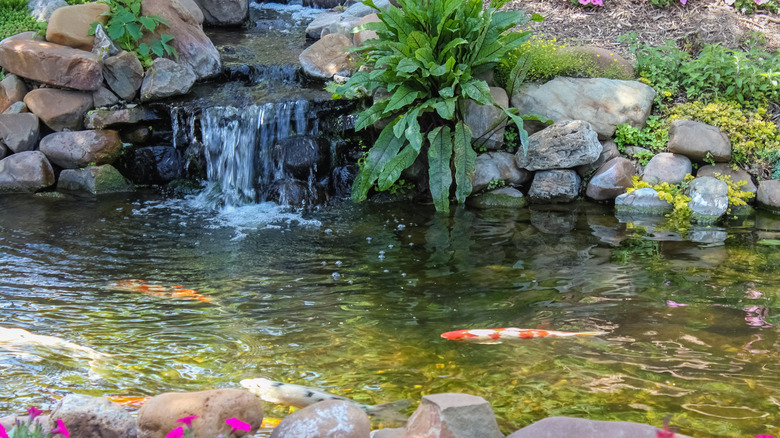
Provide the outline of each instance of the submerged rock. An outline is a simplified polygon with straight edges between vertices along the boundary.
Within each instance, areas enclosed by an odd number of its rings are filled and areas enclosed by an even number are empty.
[[[467,199],[467,204],[472,207],[480,209],[499,208],[523,208],[528,202],[520,191],[511,187],[505,187],[503,188],[487,192]]]

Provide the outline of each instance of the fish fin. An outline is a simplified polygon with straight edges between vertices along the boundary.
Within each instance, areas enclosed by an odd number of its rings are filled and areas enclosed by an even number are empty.
[[[375,418],[386,422],[397,423],[405,423],[409,417],[399,412],[411,405],[412,399],[403,399],[387,403],[370,406],[366,406],[365,410],[368,415]]]

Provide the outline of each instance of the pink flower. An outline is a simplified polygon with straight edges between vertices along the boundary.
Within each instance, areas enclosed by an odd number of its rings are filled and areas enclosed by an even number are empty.
[[[688,306],[688,304],[678,303],[674,301],[671,300],[667,300],[666,302],[667,306],[672,307],[684,307]]]
[[[57,427],[51,431],[52,436],[59,434],[63,435],[66,438],[70,438],[70,435],[64,423],[61,419],[56,419]]]
[[[683,5],[686,5],[687,4],[687,0],[680,0]]]
[[[603,6],[603,0],[591,0],[592,4],[596,5]]]
[[[775,438],[774,436],[768,435],[759,435],[755,436],[755,438]]]
[[[184,434],[183,427],[182,428],[181,426],[174,429],[170,432],[167,434],[165,438],[182,438]]]
[[[230,418],[225,421],[225,423],[232,427],[230,434],[234,434],[238,430],[247,431],[251,431],[251,425],[240,420],[236,418]]]
[[[768,2],[770,0],[755,0],[755,3],[758,5],[762,5]]]
[[[30,406],[27,410],[27,411],[29,415],[29,419],[32,420],[43,413],[43,411],[38,409],[34,406]]]
[[[7,433],[6,429],[1,425],[0,426],[0,438],[9,438],[9,436]]]
[[[192,421],[197,418],[199,418],[199,416],[187,416],[189,417],[184,417],[177,420],[175,421],[185,424],[188,428],[192,429]]]

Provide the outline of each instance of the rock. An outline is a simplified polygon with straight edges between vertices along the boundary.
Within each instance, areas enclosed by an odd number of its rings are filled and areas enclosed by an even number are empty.
[[[757,201],[760,206],[774,212],[780,212],[780,181],[774,180],[765,180],[760,182],[757,191]]]
[[[563,203],[570,202],[576,199],[579,193],[581,179],[574,170],[556,170],[540,171],[535,173],[534,178],[528,193],[531,202],[538,203]]]
[[[572,231],[576,226],[578,219],[577,210],[567,207],[563,209],[556,209],[554,203],[542,206],[532,206],[529,208],[531,225],[544,234],[561,235]]]
[[[492,408],[488,402],[481,397],[466,394],[450,393],[423,395],[420,405],[408,421],[406,427],[407,437],[475,438],[503,438],[503,434],[499,430]]]
[[[203,13],[193,0],[142,0],[142,14],[146,16],[156,15],[164,19],[169,23],[168,27],[162,26],[154,32],[157,39],[164,32],[174,37],[171,44],[178,52],[178,63],[189,68],[197,79],[204,79],[219,74],[221,70],[220,54],[203,31],[201,24],[204,19]]]
[[[335,167],[331,173],[331,179],[334,196],[338,198],[348,198],[351,193],[351,188],[358,171],[358,166],[353,164],[351,165],[341,166]]]
[[[299,56],[299,60],[303,70],[307,74],[315,78],[326,80],[331,78],[336,74],[347,76],[351,76],[355,64],[350,60],[350,54],[345,51],[352,46],[351,41],[346,36],[339,34],[329,34],[316,42],[304,50]]]
[[[99,88],[103,82],[102,67],[98,56],[89,52],[47,42],[28,40],[6,39],[0,42],[0,65],[8,71],[22,77],[57,86],[93,91]]]
[[[25,103],[23,101],[21,102],[16,102],[9,106],[2,114],[17,114],[24,113],[28,112],[28,109]]]
[[[700,222],[713,222],[726,213],[729,205],[728,194],[728,185],[724,182],[712,177],[697,177],[690,182],[686,195],[692,198],[688,205],[693,210],[694,219]]]
[[[466,106],[464,121],[469,128],[471,129],[475,145],[480,147],[484,146],[489,150],[496,150],[502,148],[504,141],[504,133],[506,121],[497,126],[496,124],[505,117],[503,111],[491,105],[480,105],[472,100],[469,100]],[[507,108],[509,103],[507,94],[503,88],[497,87],[490,87],[490,91],[494,101],[502,107]],[[493,129],[489,135],[486,135],[492,127]]]
[[[632,162],[625,158],[619,157],[611,160],[604,164],[591,179],[586,190],[586,196],[597,201],[611,200],[624,193],[626,189],[633,186],[632,177],[637,174],[636,168]]]
[[[326,141],[310,136],[296,136],[278,140],[274,147],[272,155],[275,163],[280,163],[285,174],[290,175],[300,180],[307,181],[310,177],[310,175],[321,176],[328,170],[329,150],[329,145]]]
[[[111,11],[106,3],[85,3],[59,8],[52,13],[47,25],[46,40],[53,43],[86,51],[92,51],[95,38],[89,34],[92,23],[106,24],[109,16],[103,15]]]
[[[94,41],[91,52],[97,55],[104,62],[108,57],[118,55],[119,50],[107,34],[103,25],[99,24],[95,27]]]
[[[73,437],[113,438],[137,438],[135,419],[119,405],[104,398],[77,394],[69,394],[59,401],[52,411],[49,427],[53,429],[57,426],[54,419],[61,419],[67,426],[68,430]]]
[[[44,41],[44,37],[39,34],[35,31],[28,31],[24,32],[9,36],[2,40],[0,42],[4,41],[19,40],[19,41],[24,40],[38,41],[40,42]]]
[[[205,23],[212,26],[234,26],[242,24],[248,18],[249,10],[249,2],[246,0],[195,0],[203,14]]]
[[[111,106],[117,104],[119,101],[119,97],[117,96],[111,91],[107,88],[102,86],[92,94],[93,103],[96,108]]]
[[[585,178],[589,177],[604,165],[603,164],[614,158],[621,157],[621,154],[615,142],[611,140],[608,140],[602,143],[602,151],[598,158],[594,162],[576,167],[576,171],[580,177]]]
[[[151,146],[138,148],[134,152],[134,156],[131,176],[135,182],[145,184],[163,184],[174,180],[180,178],[182,174],[183,166],[181,155],[179,151],[172,147],[166,146]]]
[[[186,94],[190,90],[196,79],[196,75],[187,67],[169,59],[163,58],[158,58],[154,60],[153,64],[147,71],[142,84],[140,97],[142,102],[150,101],[172,96]]]
[[[511,434],[506,438],[555,438],[566,437],[589,438],[656,438],[661,430],[652,426],[639,423],[600,421],[576,418],[560,417],[549,417],[532,424]],[[675,438],[690,438],[679,434],[674,434]]]
[[[135,96],[141,87],[144,77],[144,71],[141,63],[135,55],[127,51],[123,51],[116,55],[106,58],[103,69],[103,74],[106,82],[110,88],[117,96],[126,101],[131,101]]]
[[[163,437],[182,423],[176,423],[177,419],[194,415],[199,416],[192,423],[196,438],[212,438],[220,434],[227,435],[231,428],[224,422],[229,418],[236,418],[251,425],[254,432],[261,426],[263,415],[262,402],[255,396],[247,391],[231,388],[229,389],[218,389],[186,393],[166,393],[153,397],[145,403],[138,413],[137,421],[139,438],[156,438]],[[251,436],[252,432],[236,431],[237,436]]]
[[[342,20],[358,19],[365,16],[378,12],[378,10],[370,7],[359,2],[357,2],[348,7],[342,14]],[[391,4],[389,0],[378,0],[374,2],[374,5],[383,10],[388,9]]]
[[[629,80],[634,78],[634,71],[632,63],[613,51],[594,46],[585,46],[578,49],[591,61],[592,61],[596,68],[595,75],[601,75],[608,74],[617,75],[617,79]]]
[[[672,184],[677,184],[681,183],[686,175],[691,174],[692,170],[692,164],[689,158],[682,155],[667,153],[660,153],[651,158],[644,170],[642,180],[652,185],[665,182]]]
[[[658,192],[651,188],[642,188],[629,193],[625,193],[618,196],[615,200],[615,205],[617,212],[624,214],[633,214],[662,215],[672,210],[673,206],[664,200],[658,198]]]
[[[299,207],[315,205],[321,203],[322,197],[318,187],[311,187],[306,183],[297,179],[287,178],[274,180],[267,192],[267,200],[282,205],[287,205]]]
[[[112,109],[99,109],[91,111],[84,117],[84,124],[87,129],[114,129],[126,125],[142,123],[146,124],[150,122],[159,120],[159,116],[153,111],[139,105],[136,105],[114,110]]]
[[[546,117],[556,122],[564,120],[583,120],[590,123],[601,139],[606,140],[614,135],[617,125],[627,123],[634,127],[643,128],[650,113],[652,101],[656,93],[652,88],[640,82],[598,78],[591,79],[558,77],[542,85],[532,85],[524,87],[511,99],[512,106],[518,108],[521,114],[531,113]]]
[[[111,164],[117,159],[121,151],[122,144],[117,132],[112,130],[96,131],[89,130],[85,131],[60,132],[51,134],[43,138],[40,143],[40,149],[51,162],[65,169],[70,169],[84,167],[91,165]]]
[[[579,120],[569,120],[556,123],[545,129],[530,136],[528,142],[527,154],[521,149],[515,155],[516,163],[519,168],[530,170],[543,170],[567,168],[588,164],[598,159],[602,151],[602,146],[599,142],[596,133],[590,124]]]
[[[28,113],[22,114],[14,114],[0,115],[0,144],[3,144],[15,153],[33,150],[37,144],[39,136],[39,120],[34,114]]]
[[[684,155],[693,160],[702,160],[708,156],[716,162],[730,162],[732,149],[728,136],[718,128],[714,126],[690,120],[681,119],[672,121],[669,132],[668,152]]]
[[[519,186],[531,180],[532,174],[528,170],[518,168],[514,159],[514,155],[506,152],[489,152],[478,155],[476,159],[476,168],[472,183],[472,193],[478,192],[486,188],[492,180],[503,181],[507,184],[513,186]]]
[[[371,432],[370,438],[406,438],[405,428],[381,428],[383,429],[378,429]]]
[[[64,0],[28,0],[28,7],[30,10],[30,14],[39,21],[48,21],[53,13],[55,11],[60,8],[69,6]]]
[[[31,112],[38,116],[41,120],[54,131],[73,130],[82,129],[84,116],[87,111],[93,107],[92,93],[48,88],[41,88],[29,92],[25,97],[25,103]]]
[[[528,202],[520,191],[511,187],[505,187],[467,198],[467,204],[471,207],[480,209],[501,208],[523,208]]]
[[[696,175],[697,177],[706,176],[716,177],[717,175],[730,176],[732,181],[736,183],[743,181],[745,181],[745,185],[742,185],[741,190],[755,194],[757,190],[756,186],[753,182],[751,175],[746,171],[742,169],[734,170],[728,163],[717,163],[714,165],[707,165],[699,167]]]
[[[271,438],[325,438],[330,437],[337,438],[367,438],[370,433],[370,421],[366,413],[353,403],[342,400],[326,400],[301,409],[285,417],[271,433]]]
[[[359,18],[342,18],[342,19],[336,23],[332,23],[323,29],[320,35],[320,38],[324,38],[326,35],[333,34],[340,34],[346,36],[351,42],[353,38],[353,30],[358,24]]]
[[[53,169],[51,165],[42,152],[38,151],[26,151],[8,156],[0,161],[0,193],[23,192],[33,192],[50,186],[55,183],[55,177]]]
[[[12,154],[11,150],[7,148],[4,144],[0,143],[0,160],[1,160],[11,154]]]
[[[379,39],[377,32],[372,30],[361,30],[354,34],[353,41],[355,46],[360,46],[364,42],[370,39]],[[381,22],[376,13],[370,14],[363,17],[358,20],[357,26],[375,22]],[[505,107],[508,107],[508,98],[507,96]],[[506,95],[505,91],[503,95]]]
[[[9,73],[0,83],[0,113],[4,112],[9,107],[14,103],[22,101],[29,90],[23,81],[17,76]]]
[[[332,25],[339,23],[341,20],[341,14],[333,11],[325,11],[318,15],[307,27],[305,31],[307,37],[315,40],[320,39],[323,30]]]
[[[91,166],[81,169],[66,169],[61,172],[57,184],[57,191],[65,191],[84,192],[96,195],[109,193],[124,192],[129,192],[134,190],[133,184],[124,178],[113,166],[107,164],[99,166]]]

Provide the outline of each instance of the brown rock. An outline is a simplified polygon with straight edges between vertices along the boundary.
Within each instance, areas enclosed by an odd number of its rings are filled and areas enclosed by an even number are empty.
[[[330,34],[325,36],[304,50],[299,56],[299,60],[305,73],[315,78],[324,79],[330,79],[336,74],[344,76],[351,76],[355,66],[346,50],[352,46],[351,40],[342,34]]]
[[[1,160],[0,161],[0,193],[25,192],[33,192],[43,188],[51,186],[55,183],[55,176],[51,165],[44,155],[39,151],[27,151],[11,155]]]
[[[60,132],[51,134],[43,138],[40,143],[40,150],[48,157],[50,161],[65,169],[71,169],[93,165],[110,164],[116,160],[121,152],[122,144],[117,132],[112,130],[98,131],[82,131]]]
[[[378,39],[378,35],[376,31],[370,30],[362,30],[354,34],[353,39],[355,47],[360,45],[367,40],[372,39]],[[360,26],[368,23],[377,22],[381,22],[377,14],[370,14],[363,17],[358,20],[357,25]]]
[[[29,90],[22,80],[15,75],[9,73],[0,83],[0,113],[4,112],[9,107],[14,103],[22,101]]]
[[[731,158],[732,148],[728,136],[717,127],[703,123],[684,119],[672,121],[669,132],[668,152],[684,155],[693,160],[702,160],[709,156],[714,162],[728,162]]]
[[[55,419],[61,419],[66,425],[71,435],[75,438],[87,437],[94,438],[137,438],[135,419],[120,406],[104,398],[77,394],[69,394],[59,401],[52,411],[49,426],[52,429],[56,427]]]
[[[84,114],[93,107],[92,93],[48,88],[42,88],[31,91],[27,94],[24,101],[30,111],[36,115],[48,126],[54,131],[73,130],[82,129]]]
[[[232,429],[224,422],[229,418],[236,418],[251,425],[253,431],[258,429],[262,423],[263,415],[262,402],[256,397],[247,391],[236,389],[216,389],[206,391],[187,393],[167,393],[156,396],[147,401],[138,413],[138,426],[139,438],[158,438],[163,437],[172,430],[182,425],[176,419],[194,415],[199,416],[192,422],[196,438],[212,438],[220,434],[226,435]],[[251,432],[236,431],[238,436],[251,435]]]
[[[327,437],[340,438],[367,438],[370,433],[370,421],[366,413],[352,402],[341,400],[326,400],[309,406],[293,413],[284,418],[271,434],[271,438],[323,438]]]
[[[103,83],[102,69],[98,56],[89,52],[47,42],[18,39],[5,39],[0,44],[0,65],[8,71],[19,76],[53,85],[72,88],[80,90],[96,90]]]
[[[46,34],[46,40],[58,44],[86,51],[91,51],[94,43],[94,36],[89,34],[91,24],[97,22],[104,25],[108,22],[108,16],[102,14],[109,12],[109,6],[104,3],[87,3],[83,4],[63,7],[54,11],[49,19]]]
[[[408,437],[433,438],[503,438],[503,434],[499,430],[492,408],[488,402],[480,397],[466,394],[450,393],[423,396],[420,405],[408,421],[406,428],[406,433]]]
[[[631,161],[623,157],[619,157],[611,160],[604,164],[597,172],[590,181],[586,190],[586,196],[597,201],[610,200],[615,198],[626,191],[627,188],[633,186],[632,179],[637,173],[637,169]]]
[[[128,101],[132,100],[139,90],[144,78],[144,71],[141,63],[136,56],[127,51],[123,51],[115,56],[108,57],[104,63],[103,74],[107,84],[121,99]]]
[[[746,183],[740,188],[744,191],[748,191],[754,194],[757,192],[757,188],[752,179],[751,175],[746,171],[742,169],[735,170],[728,163],[717,163],[714,165],[707,165],[699,167],[696,177],[707,176],[715,177],[717,175],[730,176],[732,181],[736,183],[743,181]]]
[[[37,144],[39,133],[39,119],[33,114],[25,113],[23,114],[12,114],[0,115],[0,144],[3,144],[15,153],[33,150]]]
[[[159,120],[159,117],[152,111],[140,106],[133,106],[115,110],[107,109],[102,109],[91,111],[85,118],[84,124],[87,129],[98,129],[115,128],[122,125],[128,125]]]
[[[659,153],[651,158],[651,159],[645,167],[641,180],[653,184],[657,184],[665,182],[672,184],[678,184],[682,182],[687,174],[691,174],[692,170],[692,164],[690,159],[683,155],[668,153]]]

